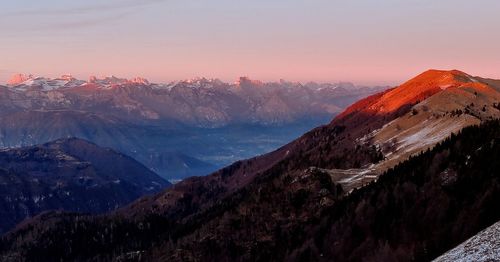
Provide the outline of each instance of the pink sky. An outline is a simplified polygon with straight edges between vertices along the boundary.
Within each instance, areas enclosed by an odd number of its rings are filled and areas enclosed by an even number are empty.
[[[500,79],[500,16],[496,15],[500,7],[500,1],[485,1],[446,0],[442,1],[418,0],[399,1],[393,0],[372,1],[302,0],[247,1],[237,0],[155,0],[141,1],[123,0],[97,1],[29,0],[6,3],[0,11],[0,82],[4,83],[11,74],[19,72],[52,77],[67,73],[85,79],[90,75],[114,75],[125,77],[143,76],[155,82],[163,82],[200,76],[232,81],[243,75],[266,81],[285,79],[293,81],[350,81],[360,84],[397,84],[429,68],[458,69],[474,75]]]

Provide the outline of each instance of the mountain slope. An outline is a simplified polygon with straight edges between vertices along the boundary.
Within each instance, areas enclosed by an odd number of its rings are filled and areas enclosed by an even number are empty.
[[[324,172],[314,169],[293,173],[285,173],[283,167],[275,166],[272,172],[261,175],[246,187],[222,199],[209,208],[181,220],[157,213],[131,218],[118,213],[102,217],[92,217],[73,214],[46,214],[36,218],[5,237],[1,245],[3,258],[15,260],[22,258],[30,260],[35,258],[72,260],[105,259],[131,259],[135,261],[284,261],[358,261],[362,260],[379,261],[425,261],[433,258],[498,220],[500,213],[496,207],[500,197],[500,178],[497,171],[500,167],[497,158],[500,153],[500,121],[496,120],[479,126],[469,127],[438,144],[435,148],[403,162],[383,175],[375,182],[348,194]],[[123,211],[129,211],[137,207],[130,206]],[[24,240],[28,235],[36,240]]]
[[[470,127],[442,142],[433,149],[400,164],[383,175],[377,181],[347,195],[343,194],[340,186],[328,180],[328,174],[316,169],[311,169],[299,173],[283,175],[278,168],[263,177],[258,178],[248,186],[194,217],[186,226],[187,233],[171,246],[168,242],[150,252],[161,259],[188,260],[206,259],[211,260],[237,260],[254,261],[258,260],[351,261],[369,260],[376,261],[404,261],[411,260],[426,261],[436,256],[500,218],[500,212],[496,207],[500,197],[500,178],[498,174],[499,162],[494,160],[500,155],[500,122],[496,120],[477,127]]]
[[[335,167],[329,170],[332,176],[337,177],[351,188],[373,180],[378,175],[403,160],[414,154],[431,147],[452,133],[470,125],[478,124],[483,121],[500,118],[500,111],[497,106],[500,100],[500,88],[483,79],[455,70],[450,71],[430,70],[421,74],[398,87],[365,99],[353,105],[333,120],[330,126],[344,126],[349,133],[352,143],[360,147],[374,147],[382,154],[382,160],[377,163],[369,163],[365,162],[348,168],[344,167]]]
[[[171,185],[131,158],[108,149],[102,148],[83,140],[77,139],[62,139],[42,145],[15,149],[7,149],[0,151],[0,205],[2,209],[2,215],[0,219],[0,232],[5,232],[25,218],[34,216],[43,211],[57,209],[80,212],[100,213],[116,209],[144,195],[155,193]]]
[[[347,260],[346,254],[354,259],[369,254],[368,250],[389,250],[399,242],[392,241],[390,246],[377,246],[395,235],[408,230],[402,222],[391,232],[383,221],[393,219],[393,224],[404,221],[371,207],[388,196],[387,187],[396,187],[397,183],[410,183],[407,188],[397,188],[402,197],[380,202],[387,210],[408,210],[400,216],[407,220],[438,213],[437,206],[428,206],[425,201],[432,198],[426,191],[443,200],[442,205],[452,207],[469,205],[470,209],[463,208],[463,213],[445,214],[441,217],[429,216],[439,230],[445,217],[462,225],[465,221],[460,215],[466,215],[469,222],[468,231],[455,232],[458,239],[474,232],[496,215],[491,207],[491,198],[496,199],[495,161],[485,162],[475,170],[483,170],[478,174],[461,166],[466,163],[463,159],[470,155],[479,143],[496,145],[498,123],[462,136],[456,146],[449,142],[445,151],[438,148],[417,160],[409,161],[396,171],[392,170],[398,162],[403,161],[409,156],[397,151],[401,141],[393,141],[395,145],[388,145],[373,138],[392,122],[419,119],[415,116],[426,116],[426,121],[445,120],[457,124],[457,129],[498,117],[498,90],[490,82],[456,71],[432,71],[423,74],[398,87],[367,98],[355,104],[329,124],[315,129],[276,151],[254,158],[237,162],[209,176],[190,178],[157,195],[143,198],[105,218],[85,218],[103,225],[117,220],[124,227],[114,232],[123,234],[122,229],[134,228],[135,239],[129,243],[114,244],[104,238],[99,244],[104,258],[114,257],[117,246],[133,253],[138,251],[179,260],[214,255],[213,259],[228,260],[233,256],[244,253],[243,260],[293,258],[300,256],[319,258],[319,250],[327,250],[329,257],[338,257]],[[427,253],[421,254],[421,244],[432,245],[415,232],[408,236],[412,241],[401,243],[402,254],[413,254],[420,259],[430,258],[446,245],[436,246]],[[422,137],[421,144],[411,148],[413,154],[431,147],[452,133],[454,129],[442,129],[430,125],[415,131],[428,131],[429,136]],[[353,236],[352,242],[338,243],[339,249],[323,247],[322,237],[313,237],[319,232],[328,232],[327,228],[334,228],[347,236]],[[465,182],[457,184],[453,203],[447,203],[442,186],[435,176],[453,180],[463,168]],[[65,216],[53,215],[45,218],[68,230],[72,227]],[[471,194],[463,195],[463,187],[473,174],[480,177]],[[384,172],[413,175],[402,180],[391,178],[389,184],[384,184],[386,180],[378,177]],[[317,229],[320,219],[331,206],[333,213],[325,228]],[[423,121],[408,121],[408,125],[401,125],[399,134],[412,133],[413,127]],[[489,160],[499,154],[494,146],[489,153],[476,159],[474,163],[483,163],[481,159]],[[443,103],[450,101],[458,108],[451,111],[438,113]],[[90,249],[67,253],[63,256],[87,256],[93,247],[89,245]],[[275,240],[268,232],[275,232],[278,236],[285,231],[283,243]],[[373,212],[379,212],[379,219],[367,224],[365,217],[372,217]],[[475,103],[490,102],[479,109],[471,109],[470,100]],[[488,211],[475,218],[468,217],[481,207]],[[41,252],[51,247],[35,247],[33,253]],[[79,235],[63,234],[60,239],[70,239]],[[353,221],[358,206],[362,216]],[[136,227],[146,221],[151,222],[147,228]],[[457,158],[447,159],[451,152],[459,153]],[[358,223],[344,232],[343,225]],[[103,231],[105,227],[88,222],[97,227],[96,232]],[[150,246],[163,244],[159,250],[150,250]],[[464,143],[465,137],[473,137],[472,144]],[[53,234],[57,229],[48,229],[41,234]],[[404,98],[390,95],[394,92],[404,94]],[[423,203],[410,210],[411,203]],[[271,243],[279,244],[275,253]],[[487,141],[473,133],[480,132]],[[332,239],[340,234],[330,232]],[[489,201],[480,202],[481,195]],[[444,96],[447,100],[432,100]],[[87,222],[82,222],[82,229],[87,227]],[[375,185],[365,186],[376,179]],[[303,245],[317,241],[314,246]],[[227,255],[226,250],[237,250]],[[67,219],[80,219],[77,215]],[[384,257],[382,252],[373,255]],[[235,241],[228,239],[228,235],[234,237]],[[194,244],[205,248],[196,249]],[[375,235],[371,239],[364,235]],[[441,131],[437,137],[434,131]],[[475,122],[468,121],[474,116]],[[421,188],[426,181],[426,188]],[[438,239],[445,235],[440,233]],[[364,199],[364,203],[356,202]]]

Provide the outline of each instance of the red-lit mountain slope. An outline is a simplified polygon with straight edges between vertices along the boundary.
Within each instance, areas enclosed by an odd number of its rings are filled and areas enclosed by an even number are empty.
[[[445,90],[460,88],[467,86],[486,86],[487,84],[482,83],[467,74],[457,70],[448,71],[438,70],[429,70],[398,86],[381,93],[376,94],[365,99],[363,99],[349,107],[332,121],[331,125],[344,125],[356,129],[363,125],[370,125],[375,119],[377,120],[381,117],[389,118],[406,113],[412,106],[428,98]]]
[[[341,125],[346,127],[355,140],[356,145],[373,146],[384,155],[384,160],[374,165],[360,166],[356,169],[343,170],[337,168],[330,171],[334,177],[339,177],[351,176],[342,181],[349,183],[354,183],[358,186],[371,180],[377,175],[413,154],[429,148],[449,135],[458,131],[464,127],[499,117],[500,90],[498,81],[474,77],[456,70],[448,71],[429,70],[423,73],[398,87],[363,100],[353,105],[332,121],[331,126]]]

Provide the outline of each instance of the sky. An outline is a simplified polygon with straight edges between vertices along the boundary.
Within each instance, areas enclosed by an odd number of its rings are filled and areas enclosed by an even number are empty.
[[[429,68],[462,70],[470,74],[500,79],[500,1],[496,0],[300,0],[46,0],[0,0],[0,83],[4,83],[13,73],[27,73],[52,77],[68,73],[85,80],[91,75],[103,76],[112,75],[129,78],[143,76],[154,82],[165,82],[196,77],[218,78],[227,81],[235,81],[240,76],[267,81],[277,80],[330,82],[347,81],[365,85],[395,85]]]

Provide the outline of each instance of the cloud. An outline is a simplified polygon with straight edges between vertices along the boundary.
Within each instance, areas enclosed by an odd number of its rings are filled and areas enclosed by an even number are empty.
[[[128,11],[124,12],[118,13],[104,16],[85,19],[82,19],[70,21],[60,21],[52,23],[47,25],[39,26],[32,29],[37,30],[64,31],[77,29],[80,28],[84,28],[94,26],[101,26],[108,23],[124,18],[133,14],[133,11]]]
[[[2,22],[5,29],[4,36],[15,36],[24,31],[32,32],[49,31],[65,31],[89,27],[105,25],[114,21],[120,20],[137,13],[137,9],[167,1],[165,0],[116,0],[103,3],[96,3],[71,7],[62,8],[32,9],[21,10],[8,13],[0,14],[0,20],[6,20]],[[24,19],[24,23],[13,23],[21,17],[31,17],[28,19]],[[6,26],[11,22],[13,26]]]
[[[52,9],[44,9],[46,10],[35,9],[15,11],[2,14],[2,17],[6,18],[24,16],[46,16],[69,15],[73,16],[76,15],[84,15],[96,13],[101,13],[111,11],[120,11],[133,8],[136,8],[166,1],[164,0],[128,0],[126,1],[114,1],[110,3],[102,4],[85,5],[66,8]]]

